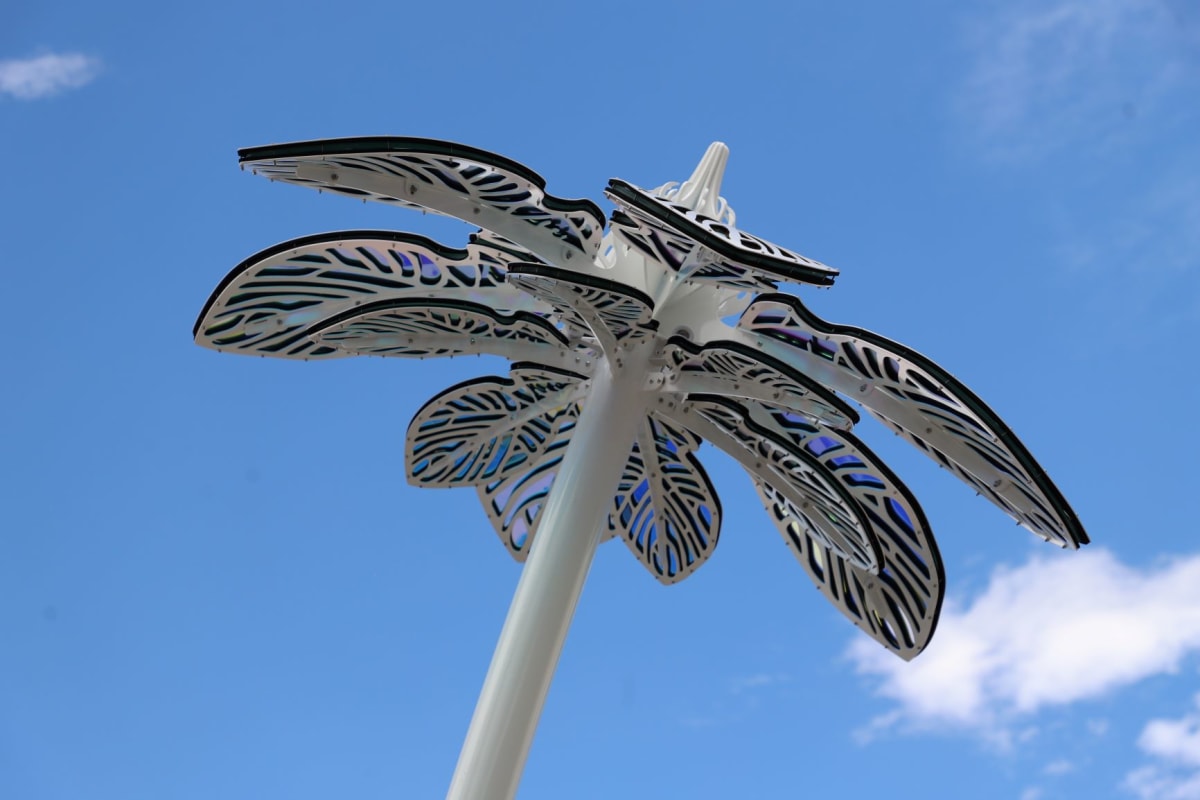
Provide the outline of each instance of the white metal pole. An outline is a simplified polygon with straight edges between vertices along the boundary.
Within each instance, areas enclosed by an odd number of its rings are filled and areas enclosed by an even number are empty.
[[[614,376],[607,361],[601,358],[567,451],[549,495],[481,691],[447,796],[447,800],[511,800],[515,795],[532,739],[573,614],[601,536],[601,528],[634,439],[637,422],[645,411],[641,368],[629,368],[636,359],[626,359],[627,368]]]

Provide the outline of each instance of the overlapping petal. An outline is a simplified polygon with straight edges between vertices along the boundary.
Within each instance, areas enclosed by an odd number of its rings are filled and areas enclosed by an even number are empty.
[[[497,355],[513,360],[530,360],[553,364],[567,360],[569,343],[564,335],[544,317],[527,312],[503,314],[486,305],[449,299],[429,298],[402,298],[381,301],[345,310],[313,325],[306,334],[320,346],[336,348],[353,354],[403,357],[454,356],[468,353]]]
[[[660,403],[659,411],[733,457],[755,478],[773,487],[806,516],[814,533],[825,546],[866,572],[878,572],[881,560],[880,547],[869,518],[848,487],[831,472],[809,449],[799,445],[761,403],[740,403],[729,398],[712,395],[691,395],[681,402]]]
[[[838,274],[837,270],[742,231],[731,225],[669,200],[661,198],[619,179],[611,179],[606,194],[619,208],[611,217],[613,230],[622,240],[648,257],[687,279],[709,281],[728,287],[755,290],[773,289],[779,280],[831,286]]]
[[[431,399],[417,413],[409,425],[406,449],[406,467],[409,481],[416,485],[430,487],[470,486],[501,479],[521,470],[536,459],[550,444],[556,431],[556,418],[572,412],[583,376],[534,365],[516,365],[507,377],[480,378],[457,384]]]
[[[484,305],[498,313],[534,312],[547,309],[528,295],[505,283],[505,267],[523,253],[507,250],[502,243],[475,237],[466,249],[449,248],[416,234],[372,230],[325,233],[287,241],[255,254],[234,268],[220,283],[203,308],[193,330],[197,342],[203,346],[229,352],[297,359],[337,358],[354,353],[313,341],[307,335],[314,325],[344,312],[384,300],[407,298],[436,298]]]
[[[619,344],[643,341],[654,334],[658,326],[653,317],[653,300],[641,292],[611,280],[544,265],[513,263],[508,272],[509,282],[554,308],[567,327],[578,334],[594,337],[607,355],[615,358]]]
[[[694,452],[703,438],[733,456],[750,474],[772,520],[810,578],[837,609],[876,641],[907,660],[925,648],[936,625],[944,590],[943,567],[925,516],[909,489],[850,432],[860,417],[838,393],[853,400],[1037,535],[1073,548],[1089,541],[1072,509],[1029,452],[990,408],[937,364],[904,346],[866,330],[822,321],[792,295],[770,293],[781,280],[830,286],[838,271],[735,228],[733,212],[718,195],[727,149],[714,143],[690,180],[648,192],[615,178],[605,192],[617,205],[608,239],[602,212],[592,201],[553,197],[538,173],[498,155],[452,143],[400,136],[302,142],[241,150],[242,164],[265,177],[354,197],[447,214],[481,226],[466,249],[448,248],[417,235],[384,231],[340,231],[285,242],[249,258],[225,277],[205,306],[193,332],[199,344],[227,352],[305,360],[358,355],[417,357],[487,353],[515,362],[509,376],[479,378],[450,388],[423,406],[409,426],[405,463],[410,482],[427,487],[473,486],[498,537],[519,562],[527,556],[601,358],[611,373],[644,368],[644,380],[627,381],[645,402],[606,520],[595,521],[603,537],[619,537],[656,580],[672,584],[692,574],[710,557],[720,536],[720,499]],[[735,329],[719,321],[745,308]]]
[[[675,583],[694,573],[711,555],[717,543],[721,525],[721,506],[715,489],[693,452],[700,442],[686,430],[653,413],[641,421],[631,453],[617,488],[613,511],[608,518],[608,530],[624,540],[630,550],[657,580],[665,584]]]
[[[478,225],[518,244],[550,262],[571,261],[590,262],[598,250],[605,223],[603,212],[593,201],[562,199],[546,192],[544,179],[527,167],[497,154],[455,143],[411,137],[360,137],[289,143],[249,148],[238,151],[243,166],[272,179],[369,200],[435,211]]]
[[[784,361],[790,361],[812,377],[853,398],[884,423],[1036,535],[1073,549],[1089,541],[1086,534],[1064,497],[1031,454],[993,410],[964,385],[927,357],[877,334],[858,328],[828,323],[813,314],[795,296],[777,294],[760,297],[747,308],[737,326],[749,343]]]

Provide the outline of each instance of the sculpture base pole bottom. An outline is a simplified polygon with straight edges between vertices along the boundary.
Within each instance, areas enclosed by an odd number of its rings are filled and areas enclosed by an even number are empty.
[[[602,359],[547,501],[474,711],[447,796],[448,800],[506,800],[514,797],[537,724],[580,593],[600,539],[602,527],[635,436],[637,422],[644,414],[643,376],[640,369],[625,369],[614,376]]]

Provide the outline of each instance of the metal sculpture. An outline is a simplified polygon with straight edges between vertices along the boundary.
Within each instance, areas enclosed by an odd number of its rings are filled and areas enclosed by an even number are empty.
[[[204,307],[194,331],[198,344],[228,352],[309,360],[365,355],[420,357],[489,353],[512,361],[508,376],[484,377],[449,388],[421,407],[407,430],[407,480],[420,487],[474,486],[496,533],[515,559],[526,562],[451,783],[451,798],[504,798],[514,794],[555,665],[597,544],[618,537],[653,577],[666,585],[684,579],[707,561],[718,542],[722,513],[718,497],[695,452],[703,439],[734,457],[750,474],[770,517],[801,565],[831,603],[866,634],[905,660],[921,652],[932,636],[944,594],[943,567],[925,516],[910,490],[850,431],[859,418],[848,397],[1032,532],[1061,546],[1075,548],[1089,541],[1073,511],[1028,451],[990,408],[937,364],[908,348],[866,330],[824,322],[779,284],[832,285],[836,270],[741,231],[719,190],[729,150],[714,142],[689,180],[646,191],[614,178],[605,192],[616,207],[607,224],[597,204],[549,195],[542,177],[519,164],[473,147],[415,138],[354,138],[242,149],[240,161],[258,175],[349,196],[446,214],[481,226],[465,249],[451,249],[414,234],[367,230],[330,233],[285,242],[246,259],[223,280]]]

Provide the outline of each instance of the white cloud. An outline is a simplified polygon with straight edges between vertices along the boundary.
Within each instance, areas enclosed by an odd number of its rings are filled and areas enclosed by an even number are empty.
[[[1145,800],[1200,800],[1200,694],[1195,697],[1196,710],[1177,719],[1153,719],[1146,724],[1138,740],[1138,745],[1146,754],[1160,761],[1137,769],[1126,776],[1124,787]]]
[[[1200,800],[1200,772],[1192,774],[1182,774],[1156,766],[1147,766],[1131,772],[1125,779],[1123,786],[1142,800]]]
[[[1047,764],[1043,768],[1043,772],[1048,775],[1058,776],[1070,773],[1075,770],[1075,764],[1067,759],[1058,759]]]
[[[1139,739],[1139,747],[1149,754],[1159,758],[1175,761],[1189,766],[1200,767],[1200,710],[1178,719],[1153,719],[1146,725]],[[1198,709],[1200,709],[1200,694],[1195,699]]]
[[[99,61],[80,54],[48,54],[28,59],[0,61],[0,94],[7,94],[19,99],[35,99],[53,95],[68,89],[78,88],[90,82],[98,73]]]
[[[945,605],[939,627],[928,650],[911,663],[901,662],[868,640],[856,639],[847,652],[859,672],[876,682],[877,692],[897,705],[865,728],[875,732],[885,727],[970,730],[1001,747],[1014,743],[1013,725],[1041,709],[1094,698],[1154,675],[1177,672],[1185,657],[1200,650],[1200,554],[1145,569],[1130,568],[1102,549],[1035,559],[1017,568],[998,568],[983,592],[970,603],[950,598]]]
[[[994,157],[1022,159],[1068,145],[1096,143],[1160,102],[1185,76],[1189,34],[1165,4],[1133,0],[1031,0],[1000,5],[997,14],[977,21],[966,42],[975,59],[960,90],[958,106],[965,124],[979,137]]]

